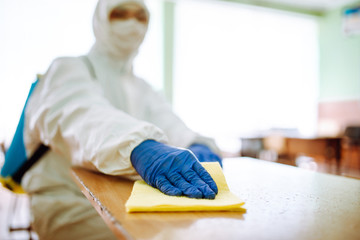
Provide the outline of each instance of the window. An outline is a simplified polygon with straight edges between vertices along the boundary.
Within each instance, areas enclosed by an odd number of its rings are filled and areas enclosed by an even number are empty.
[[[218,139],[228,139],[227,146],[231,139],[237,139],[242,136],[273,128],[297,128],[301,134],[315,134],[316,122],[318,86],[318,60],[317,27],[316,18],[297,14],[293,14],[253,7],[246,7],[239,4],[202,1],[177,1],[176,9],[175,42],[174,108],[191,128],[201,133]]]
[[[163,86],[163,60],[163,47],[162,18],[162,1],[147,0],[146,3],[150,13],[150,20],[149,25],[148,32],[140,49],[139,54],[136,58],[134,62],[134,71],[136,75],[144,79],[150,83],[156,90],[162,90]]]
[[[5,141],[9,145],[13,135],[31,84],[35,79],[36,74],[41,74],[45,72],[53,59],[60,56],[74,56],[86,54],[91,47],[94,41],[92,29],[92,18],[97,0],[51,0],[36,0],[32,1],[22,0],[2,0],[0,4],[0,30],[1,34],[0,55],[0,63],[1,67],[0,76],[0,142]],[[162,85],[161,72],[162,74],[161,59],[162,55],[160,50],[161,44],[160,22],[161,17],[159,13],[161,8],[160,1],[153,1],[147,0],[150,13],[154,13],[151,19],[148,34],[136,60],[134,69],[136,73],[150,82],[156,89],[161,89]]]

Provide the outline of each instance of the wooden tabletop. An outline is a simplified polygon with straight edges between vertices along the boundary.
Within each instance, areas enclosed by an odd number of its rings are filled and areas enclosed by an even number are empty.
[[[72,169],[73,178],[111,229],[119,239],[188,239],[224,239],[229,240],[236,239],[328,239],[342,239],[351,240],[360,239],[360,180],[313,172],[286,165],[248,158],[229,158],[224,160],[224,173],[231,191],[245,201],[246,213],[228,212],[157,213],[126,213],[125,204],[132,190],[133,182],[122,178],[108,176],[78,168]]]

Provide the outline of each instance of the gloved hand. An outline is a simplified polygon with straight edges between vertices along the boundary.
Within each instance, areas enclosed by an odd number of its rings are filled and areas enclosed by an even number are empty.
[[[208,147],[206,145],[200,144],[192,144],[188,149],[192,151],[193,152],[200,162],[219,162],[222,168],[222,159],[216,154]]]
[[[146,140],[137,146],[132,152],[130,157],[132,164],[141,177],[150,185],[169,195],[176,196],[184,195],[193,198],[201,198],[214,199],[218,191],[217,185],[207,171],[202,166],[193,154],[189,150],[172,147],[162,143],[151,140]]]

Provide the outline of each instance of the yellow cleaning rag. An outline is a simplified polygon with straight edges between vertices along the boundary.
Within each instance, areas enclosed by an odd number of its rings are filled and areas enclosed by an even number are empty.
[[[183,196],[169,196],[164,194],[157,189],[150,186],[148,184],[141,180],[135,182],[131,195],[125,205],[127,212],[161,212],[168,211],[166,212],[181,211],[246,211],[242,206],[245,203],[232,193],[230,192],[221,168],[218,162],[201,163],[212,177],[218,186],[218,193],[215,199],[211,200],[207,199],[196,199]]]

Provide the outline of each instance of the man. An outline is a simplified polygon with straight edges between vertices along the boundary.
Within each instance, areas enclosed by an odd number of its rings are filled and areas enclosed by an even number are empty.
[[[31,207],[34,218],[33,226],[41,239],[112,239],[112,235],[99,216],[68,175],[70,167],[76,165],[111,175],[132,176],[139,174],[148,184],[159,189],[166,194],[178,196],[183,195],[195,198],[215,198],[217,187],[210,175],[204,169],[198,161],[221,161],[217,147],[211,139],[203,137],[190,130],[173,112],[164,99],[155,93],[147,83],[133,74],[132,63],[145,36],[149,20],[149,13],[142,0],[99,0],[93,19],[93,26],[96,42],[86,57],[67,57],[55,59],[42,79],[38,83],[29,100],[26,109],[24,139],[28,157],[32,154],[41,142],[51,148],[23,177],[22,184],[31,197]]]

